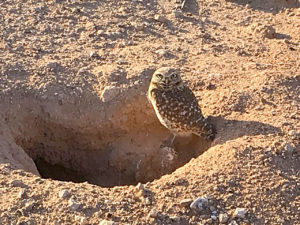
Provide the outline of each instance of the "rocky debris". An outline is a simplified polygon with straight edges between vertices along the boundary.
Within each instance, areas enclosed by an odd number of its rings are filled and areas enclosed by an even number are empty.
[[[220,214],[219,215],[219,222],[222,223],[226,223],[227,222],[229,218],[227,214],[223,213],[222,213]]]
[[[229,224],[230,225],[238,225],[238,224],[235,220],[231,220]]]
[[[26,192],[23,188],[22,190],[20,190],[18,194],[18,198],[22,199],[28,197]]]
[[[98,224],[101,225],[115,225],[117,224],[113,221],[103,220]]]
[[[118,95],[120,91],[118,87],[112,86],[106,86],[103,91],[101,97],[101,98],[103,102],[107,102],[111,101]]]
[[[299,135],[296,130],[291,130],[287,133],[291,136],[298,136]]]
[[[182,11],[176,9],[172,11],[173,16],[176,18],[182,18],[183,16],[183,15]]]
[[[193,199],[187,198],[189,199],[184,199],[180,201],[180,205],[183,207],[188,207],[190,204],[191,206],[191,204],[193,201]]]
[[[169,55],[169,51],[165,49],[159,49],[154,52],[161,57],[165,57]]]
[[[204,210],[208,207],[208,199],[203,197],[199,197],[191,203],[190,206],[191,209],[197,212],[200,212]]]
[[[168,218],[170,218],[170,220],[171,220],[178,223],[179,222],[181,221],[181,217],[177,216],[172,216]]]
[[[216,215],[211,215],[211,219],[215,221],[218,219]]]
[[[290,143],[287,142],[283,144],[284,148],[284,150],[288,153],[293,153],[295,151],[295,147]]]
[[[141,191],[145,190],[144,189],[144,185],[143,184],[139,182],[136,186],[136,190],[137,189]]]
[[[83,225],[89,224],[88,223],[87,218],[82,216],[75,215],[75,220],[78,224]]]
[[[77,202],[74,198],[70,198],[68,202],[68,208],[75,211],[79,209],[81,206],[81,204]]]
[[[59,198],[60,198],[64,199],[70,197],[71,194],[69,190],[66,189],[61,191],[58,193]]]
[[[250,25],[251,30],[251,34],[253,32],[260,35],[264,38],[270,38],[268,39],[276,38],[276,31],[274,27],[273,26],[257,23],[256,23],[251,26]]]
[[[158,214],[158,211],[156,209],[152,209],[149,214],[150,217],[152,218],[156,218]]]
[[[28,188],[28,185],[24,184],[21,180],[12,180],[10,183],[11,186],[14,187]]]
[[[161,22],[162,23],[166,23],[168,20],[163,16],[156,14],[154,17],[155,20]]]
[[[245,208],[236,208],[236,209],[233,214],[233,217],[244,219],[247,212]]]

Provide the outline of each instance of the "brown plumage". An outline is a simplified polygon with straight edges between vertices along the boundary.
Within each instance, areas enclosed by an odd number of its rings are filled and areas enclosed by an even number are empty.
[[[152,104],[158,118],[163,125],[171,131],[174,135],[173,141],[176,135],[185,136],[193,134],[203,137],[208,140],[214,140],[215,133],[212,125],[207,122],[202,113],[195,96],[191,90],[182,82],[179,71],[176,69],[168,67],[162,67],[154,72],[148,91],[148,98]]]

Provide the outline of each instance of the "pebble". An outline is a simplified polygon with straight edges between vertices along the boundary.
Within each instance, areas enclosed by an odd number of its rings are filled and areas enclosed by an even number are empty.
[[[95,52],[91,51],[89,54],[90,57],[93,57],[95,54]]]
[[[275,27],[269,26],[264,26],[262,32],[263,36],[270,39],[275,37],[276,32],[274,28]]]
[[[154,17],[155,20],[163,23],[167,22],[167,19],[164,17],[160,15],[156,14]]]
[[[233,220],[228,224],[231,225],[238,225],[238,223],[234,220]]]
[[[71,198],[70,200],[69,198],[68,204],[68,208],[72,209],[73,210],[77,210],[80,208],[81,204],[78,203],[74,200],[76,199]]]
[[[115,225],[117,224],[113,221],[103,220],[98,224],[101,225]]]
[[[172,13],[175,18],[179,18],[183,17],[183,15],[181,11],[177,10],[173,10]]]
[[[101,97],[103,102],[108,102],[112,100],[118,95],[120,91],[119,88],[118,88],[114,86],[106,86],[103,91]]]
[[[27,197],[26,191],[23,189],[21,190],[20,190],[18,194],[18,198],[22,199]]]
[[[211,219],[213,220],[217,220],[217,216],[215,215],[211,215]]]
[[[173,216],[169,217],[172,221],[179,222],[180,222],[181,218],[182,217],[176,216]]]
[[[288,134],[291,136],[297,136],[298,134],[295,130],[291,130],[291,132],[290,130]]]
[[[152,209],[149,214],[150,217],[155,218],[157,217],[158,213],[159,212],[155,209]]]
[[[154,52],[160,56],[167,56],[168,55],[168,51],[164,49],[161,49],[157,50]]]
[[[209,208],[211,212],[212,210],[212,212],[216,210],[214,206],[210,206]]]
[[[151,205],[151,200],[149,198],[145,198],[144,200],[146,205]]]
[[[82,225],[86,225],[88,222],[86,218],[82,216],[75,215],[75,221]]]
[[[183,207],[186,207],[190,205],[193,201],[193,200],[189,198],[190,199],[184,199],[180,201],[180,205]]]
[[[136,189],[141,190],[141,191],[144,190],[144,185],[141,183],[139,183],[136,185]]]
[[[285,151],[289,153],[291,153],[295,151],[295,148],[289,143],[285,143],[284,146]]]
[[[245,208],[236,208],[235,212],[234,212],[233,216],[237,218],[243,218],[241,219],[245,218],[245,216],[247,212]]]
[[[67,198],[72,194],[70,194],[69,190],[66,189],[61,191],[58,193],[59,198],[64,198],[62,199]]]
[[[227,222],[229,218],[227,214],[222,213],[219,215],[219,219],[220,223],[226,223]]]
[[[193,201],[190,205],[190,208],[196,211],[202,211],[207,208],[208,204],[208,200],[207,199],[202,197],[198,197],[197,199]]]
[[[10,182],[10,185],[14,187],[19,187],[25,188],[29,187],[20,180],[14,180]]]

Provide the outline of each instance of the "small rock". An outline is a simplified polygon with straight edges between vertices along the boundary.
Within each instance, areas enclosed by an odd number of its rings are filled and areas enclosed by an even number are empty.
[[[177,10],[173,10],[172,13],[173,14],[175,18],[179,18],[183,17],[183,15],[181,11]]]
[[[209,83],[206,87],[207,90],[215,90],[216,89],[216,85]]]
[[[276,37],[276,32],[274,27],[268,25],[264,25],[259,23],[254,23],[251,27],[252,31],[256,31],[255,32],[260,34],[261,36],[262,34],[262,37],[271,39]]]
[[[10,182],[10,185],[14,187],[19,187],[25,188],[29,187],[20,180],[14,180]]]
[[[78,203],[74,200],[76,199],[71,198],[70,200],[69,198],[68,204],[68,208],[72,209],[73,210],[78,210],[81,206],[82,205]]]
[[[61,191],[58,193],[59,198],[64,198],[62,199],[67,198],[72,194],[70,194],[69,190],[66,189]]]
[[[88,222],[86,218],[82,216],[75,215],[75,221],[82,225],[86,225]]]
[[[169,217],[172,221],[179,222],[180,222],[181,218],[178,216],[171,216],[173,217]]]
[[[207,199],[202,197],[198,197],[197,199],[193,201],[190,205],[190,208],[196,211],[202,211],[207,208],[208,204],[208,200]]]
[[[213,220],[217,220],[217,216],[215,215],[211,215],[211,219]]]
[[[144,200],[146,205],[151,205],[151,200],[149,198],[145,198]]]
[[[167,56],[168,54],[168,50],[162,49],[158,49],[160,50],[156,50],[155,53],[162,57],[163,56]]]
[[[33,201],[30,201],[26,202],[24,207],[23,210],[23,211],[28,213],[29,212],[33,209],[35,203]]]
[[[144,24],[140,23],[134,23],[132,24],[136,30],[140,31],[144,29]]]
[[[241,219],[245,218],[245,216],[247,212],[245,208],[236,208],[235,213],[234,211],[233,217],[239,218],[243,218]]]
[[[98,224],[101,225],[115,225],[117,224],[113,221],[103,220]]]
[[[103,91],[101,97],[103,102],[108,102],[112,100],[118,95],[120,91],[119,88],[118,88],[114,86],[106,86]]]
[[[290,130],[288,134],[291,136],[297,136],[298,134],[295,130],[291,130],[291,132]]]
[[[275,38],[276,32],[274,27],[270,26],[265,26],[263,30],[263,33],[264,37],[271,39],[271,38]]]
[[[18,198],[22,199],[27,197],[26,191],[23,189],[21,190],[20,190],[18,194]]]
[[[184,199],[180,201],[180,204],[182,207],[186,207],[190,205],[193,201],[192,199]]]
[[[120,58],[116,60],[117,64],[122,65],[122,64],[126,64],[126,61],[124,59]]]
[[[284,148],[286,152],[291,153],[295,151],[295,148],[289,143],[285,143]]]
[[[209,210],[213,212],[214,211],[216,210],[214,206],[210,206],[209,209]]]
[[[137,189],[143,191],[144,189],[144,185],[143,184],[139,182],[136,186]]]
[[[168,20],[164,17],[160,15],[156,14],[154,17],[155,20],[163,23],[167,22]]]
[[[218,212],[214,210],[215,211],[210,212],[214,215],[218,214]]]
[[[238,223],[234,220],[233,220],[228,224],[231,225],[238,225]]]
[[[222,213],[219,215],[219,219],[220,223],[226,223],[227,222],[229,218],[227,214]]]
[[[103,30],[98,30],[97,33],[97,35],[104,35],[105,33],[105,31]]]
[[[152,209],[149,214],[150,217],[155,218],[157,217],[158,213],[159,212],[155,209]]]

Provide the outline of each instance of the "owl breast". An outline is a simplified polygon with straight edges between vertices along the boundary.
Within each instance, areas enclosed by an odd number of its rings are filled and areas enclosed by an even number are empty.
[[[161,123],[172,132],[177,134],[184,135],[188,135],[192,133],[190,127],[195,125],[199,119],[203,119],[202,114],[196,99],[191,91],[186,87],[184,86],[179,88],[174,88],[170,90],[158,89],[152,89],[149,94],[151,102],[155,110],[157,116]]]

